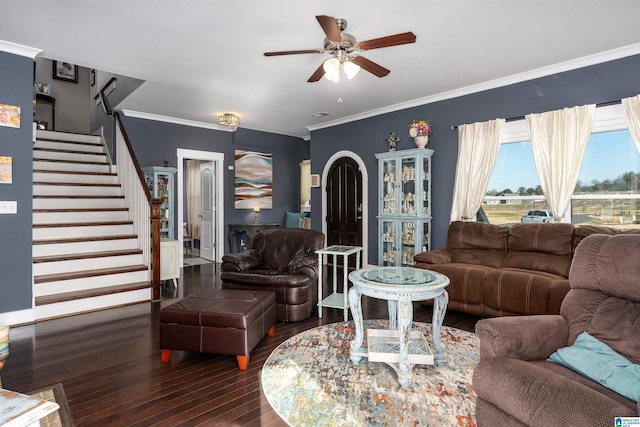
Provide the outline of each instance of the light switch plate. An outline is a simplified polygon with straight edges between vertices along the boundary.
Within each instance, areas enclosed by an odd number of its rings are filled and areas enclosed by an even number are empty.
[[[17,201],[0,201],[0,214],[17,214]]]

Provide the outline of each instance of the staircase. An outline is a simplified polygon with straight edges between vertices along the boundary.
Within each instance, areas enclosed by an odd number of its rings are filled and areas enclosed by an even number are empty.
[[[33,263],[35,310],[36,321],[151,300],[149,267],[144,265],[142,251],[138,246],[138,239],[116,174],[111,171],[111,166],[100,137],[49,131],[37,131],[33,154]]]

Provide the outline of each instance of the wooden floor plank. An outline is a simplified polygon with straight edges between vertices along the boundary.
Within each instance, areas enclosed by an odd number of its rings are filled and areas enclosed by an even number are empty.
[[[314,327],[344,320],[342,310],[324,308],[322,320],[315,316],[298,323],[277,323],[274,337],[265,337],[251,354],[248,369],[240,372],[235,357],[175,351],[172,360],[165,364],[160,362],[159,335],[159,312],[161,308],[201,289],[220,287],[218,265],[207,264],[184,268],[175,290],[169,282],[164,286],[162,302],[139,304],[11,328],[10,354],[5,368],[1,373],[4,388],[22,392],[27,392],[58,382],[63,384],[73,417],[77,426],[132,426],[217,425],[281,427],[287,425],[270,406],[261,388],[260,379],[263,364],[278,345],[297,334]],[[473,331],[478,317],[448,311],[444,321],[445,325]],[[385,301],[363,298],[364,318],[387,318],[387,305]],[[416,303],[414,307],[414,321],[431,322],[432,308]],[[331,286],[325,283],[325,291]]]

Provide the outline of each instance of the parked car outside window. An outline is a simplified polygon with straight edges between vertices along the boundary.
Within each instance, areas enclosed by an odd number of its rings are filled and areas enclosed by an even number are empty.
[[[546,223],[550,222],[553,217],[552,211],[548,210],[529,210],[527,215],[521,217],[521,223]]]

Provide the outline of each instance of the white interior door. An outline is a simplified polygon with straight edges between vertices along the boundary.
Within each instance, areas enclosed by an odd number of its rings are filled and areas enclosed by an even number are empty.
[[[215,169],[214,162],[207,162],[200,165],[201,188],[201,211],[200,216],[201,220],[200,243],[200,257],[211,261],[215,261],[215,237],[216,227],[214,226],[216,209],[215,204],[215,187],[214,183],[215,175]]]

